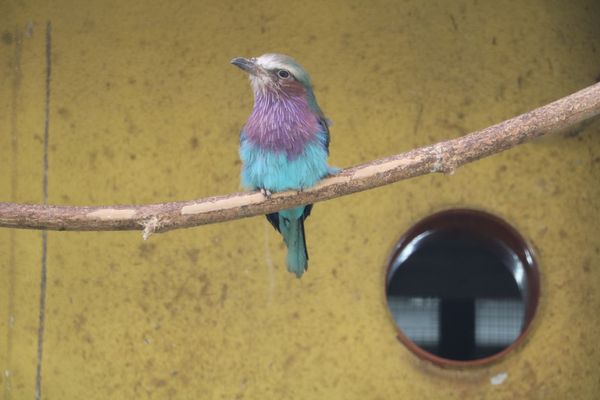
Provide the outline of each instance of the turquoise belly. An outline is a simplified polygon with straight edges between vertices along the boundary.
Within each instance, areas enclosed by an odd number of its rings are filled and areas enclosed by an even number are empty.
[[[241,176],[242,184],[245,188],[252,189],[263,188],[275,192],[293,189],[299,190],[313,186],[323,177],[333,172],[327,164],[327,152],[320,141],[309,142],[302,153],[291,161],[285,153],[262,149],[254,146],[247,140],[242,140],[240,148],[240,157],[243,163]]]

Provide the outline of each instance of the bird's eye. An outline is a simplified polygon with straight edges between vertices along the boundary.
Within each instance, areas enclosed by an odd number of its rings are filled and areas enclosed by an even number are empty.
[[[290,77],[290,73],[288,71],[281,69],[283,70],[278,70],[277,73],[278,76],[283,79],[286,79]]]

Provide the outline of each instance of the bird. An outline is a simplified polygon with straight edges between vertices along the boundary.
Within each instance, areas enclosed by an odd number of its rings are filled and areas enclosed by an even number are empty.
[[[242,162],[241,179],[242,186],[250,190],[259,190],[268,198],[275,192],[290,190],[302,191],[315,185],[322,178],[336,173],[338,169],[328,165],[330,137],[329,130],[330,123],[317,103],[310,77],[304,68],[289,55],[270,53],[251,58],[237,57],[230,62],[248,74],[254,97],[253,109],[240,134],[239,156]],[[282,236],[287,248],[286,262],[288,271],[300,278],[309,266],[304,224],[312,209],[312,203],[265,215],[267,219]]]

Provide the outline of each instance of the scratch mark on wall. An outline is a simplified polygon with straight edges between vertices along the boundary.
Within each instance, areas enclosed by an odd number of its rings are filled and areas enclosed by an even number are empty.
[[[40,290],[39,320],[38,325],[38,344],[36,373],[35,392],[35,400],[41,400],[42,368],[45,321],[46,293],[47,267],[47,231],[42,231],[42,252],[41,267]],[[49,137],[50,111],[50,102],[51,66],[52,56],[51,52],[52,46],[51,38],[52,28],[52,24],[48,20],[46,30],[46,70],[45,93],[45,107],[44,136],[43,171],[43,194],[44,204],[48,204],[48,159]]]
[[[22,75],[21,66],[22,38],[18,28],[16,28],[14,38],[14,50],[12,68],[13,72],[12,87],[12,110],[10,123],[11,129],[11,201],[17,201],[18,183],[18,152],[19,146],[18,135],[18,113]],[[7,320],[6,355],[4,369],[4,398],[7,400],[11,399],[12,385],[12,360],[14,328],[15,293],[16,271],[16,230],[9,230],[9,253],[7,277],[8,281],[7,304]]]

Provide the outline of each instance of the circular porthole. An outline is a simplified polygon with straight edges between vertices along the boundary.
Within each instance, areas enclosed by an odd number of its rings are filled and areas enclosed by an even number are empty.
[[[401,238],[390,259],[386,282],[387,303],[398,330],[398,337],[407,347],[421,357],[440,365],[464,366],[485,364],[501,357],[521,342],[536,311],[539,294],[539,278],[533,253],[521,235],[510,225],[496,216],[480,211],[455,208],[432,215],[417,223]]]

